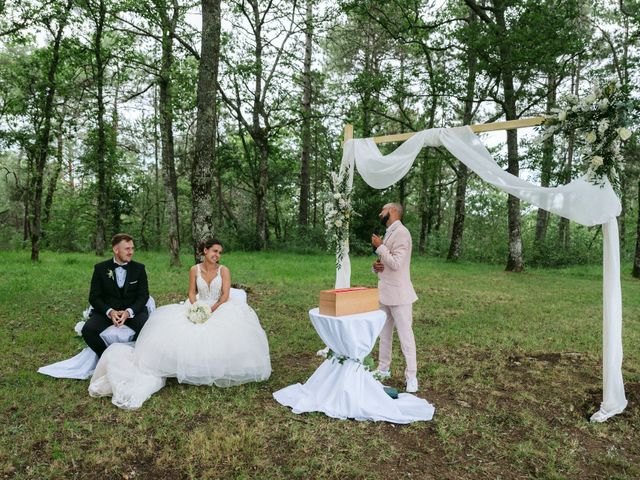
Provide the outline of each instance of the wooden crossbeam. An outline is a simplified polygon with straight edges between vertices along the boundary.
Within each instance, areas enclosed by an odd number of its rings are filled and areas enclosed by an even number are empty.
[[[474,133],[502,130],[507,130],[535,126],[542,124],[545,117],[532,117],[523,119],[472,125],[470,127]],[[410,132],[406,133],[394,134],[373,137],[374,143],[379,144],[393,142],[405,141],[415,135],[415,132]],[[344,136],[345,141],[353,138],[353,125],[345,125]]]

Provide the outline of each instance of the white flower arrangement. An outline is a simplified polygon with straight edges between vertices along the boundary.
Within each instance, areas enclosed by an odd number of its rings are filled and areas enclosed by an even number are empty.
[[[76,323],[75,327],[74,325],[74,330],[76,333],[76,335],[81,337],[82,335],[82,330],[86,322],[86,321],[83,320]]]
[[[336,248],[336,269],[341,269],[341,262],[344,257],[344,240],[348,239],[350,218],[354,215],[351,200],[351,196],[352,192],[349,183],[350,167],[343,170],[338,174],[333,171],[331,175],[333,193],[329,198],[328,206],[325,220],[327,240],[329,248]]]
[[[201,302],[195,302],[188,307],[187,313],[187,317],[189,321],[195,324],[201,324],[206,322],[212,314],[210,306],[205,303]]]
[[[557,133],[574,140],[578,151],[587,170],[588,177],[594,184],[604,185],[605,177],[609,179],[614,186],[618,187],[623,159],[620,149],[620,142],[629,140],[633,132],[627,128],[635,111],[635,101],[630,96],[627,88],[621,87],[614,82],[609,82],[602,86],[595,86],[589,94],[581,100],[576,95],[568,95],[562,98],[563,107],[556,109],[554,113],[546,117],[542,126],[543,132],[542,136],[543,140]]]
[[[82,320],[77,322],[75,326],[74,325],[74,330],[78,336],[82,337],[82,329],[87,321],[89,320],[92,309],[92,307],[90,306],[82,312]]]

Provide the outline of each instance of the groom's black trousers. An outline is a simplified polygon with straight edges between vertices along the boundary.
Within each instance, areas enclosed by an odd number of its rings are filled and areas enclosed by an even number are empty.
[[[82,335],[87,345],[100,357],[107,347],[100,335],[100,333],[113,324],[112,320],[104,314],[97,312],[94,310],[85,324],[82,329]],[[132,318],[127,319],[124,324],[135,331],[134,341],[138,336],[149,316],[145,308],[144,310],[138,313]]]

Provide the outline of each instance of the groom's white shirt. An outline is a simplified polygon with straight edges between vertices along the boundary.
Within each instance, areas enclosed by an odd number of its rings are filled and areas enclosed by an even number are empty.
[[[127,271],[123,268],[117,267],[119,268],[115,268],[115,275],[117,284],[119,288],[123,288],[127,275]],[[130,319],[134,317],[134,311],[130,308],[125,309],[129,312]],[[117,261],[115,257],[113,257],[113,262],[119,265],[127,265],[128,263],[121,264]],[[110,312],[114,309],[110,308],[106,311],[106,316],[109,317]]]

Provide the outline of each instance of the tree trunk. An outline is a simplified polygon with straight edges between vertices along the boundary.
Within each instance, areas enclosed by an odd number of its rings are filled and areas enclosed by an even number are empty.
[[[262,93],[263,85],[262,81],[263,69],[263,53],[262,22],[258,2],[252,1],[253,22],[256,45],[255,51],[254,96],[252,110],[251,136],[254,142],[254,154],[258,166],[254,182],[256,206],[255,245],[258,250],[266,249],[268,230],[266,207],[269,169],[268,158],[269,154],[268,135],[268,130],[260,124],[261,113],[264,109]]]
[[[154,159],[155,191],[155,241],[154,243],[156,247],[160,247],[161,243],[162,219],[162,214],[160,198],[160,172],[159,137],[158,130],[159,118],[157,94],[157,88],[154,87],[154,110],[153,127],[154,131],[153,135],[154,141]]]
[[[455,211],[450,244],[447,259],[449,261],[458,261],[462,252],[462,244],[466,214],[466,192],[469,175],[468,167],[460,161],[456,173],[456,184]],[[467,53],[467,64],[468,72],[465,91],[465,98],[463,116],[463,125],[470,125],[473,118],[473,108],[476,84],[478,59],[476,53],[470,49]],[[469,18],[469,24],[472,25],[477,21],[477,15],[471,10]]]
[[[620,166],[619,175],[620,195],[621,209],[620,214],[617,219],[619,228],[620,250],[624,256],[624,254],[626,243],[626,219],[628,200],[628,195],[627,191],[628,187],[628,183],[627,178],[629,174],[624,170],[627,170],[624,163]]]
[[[29,188],[31,183],[33,168],[33,161],[32,154],[26,151],[27,165],[27,177],[24,183],[27,186],[20,187],[20,198],[23,205],[23,242],[27,242],[30,237],[30,217],[29,213],[30,209],[31,197]],[[18,171],[20,171],[20,157],[18,157]]]
[[[574,140],[573,135],[568,139],[567,157],[562,174],[562,179],[564,185],[571,181],[572,171],[572,166],[574,151]],[[570,241],[570,224],[568,219],[561,217],[559,221],[558,236],[559,234],[559,245],[565,250],[569,249]],[[577,96],[579,93],[581,69],[581,57],[578,56],[574,69],[572,77],[572,84],[571,89],[573,94]]]
[[[422,154],[420,177],[420,190],[419,205],[421,222],[420,223],[420,228],[418,248],[418,251],[421,255],[426,253],[428,216],[429,212],[428,206],[429,184],[429,165],[431,149],[423,149]]]
[[[160,13],[162,20],[162,60],[159,78],[159,97],[160,125],[162,144],[162,160],[163,180],[168,218],[168,240],[170,252],[170,266],[180,266],[180,250],[179,227],[178,194],[174,155],[172,83],[173,45],[176,26],[179,15],[177,0],[173,0],[173,13],[170,19],[164,10]]]
[[[96,67],[95,72],[97,109],[97,134],[96,157],[98,190],[97,195],[97,200],[95,243],[95,254],[103,257],[106,244],[106,221],[108,213],[107,175],[106,154],[106,142],[105,109],[103,88],[104,88],[105,61],[102,50],[102,40],[106,19],[106,7],[103,0],[98,2],[98,11],[95,19],[94,52]]]
[[[437,178],[438,182],[437,187],[437,193],[435,207],[436,214],[435,227],[435,231],[439,233],[442,225],[443,219],[443,194],[445,189],[443,185],[443,158],[441,154],[439,161],[437,164]]]
[[[255,153],[258,164],[258,168],[257,177],[254,183],[256,206],[255,245],[258,250],[263,250],[267,244],[267,231],[268,227],[267,223],[266,202],[268,182],[268,158],[269,154],[268,141],[266,135],[254,136],[255,148]]]
[[[56,163],[50,177],[44,207],[44,218],[43,222],[46,226],[50,220],[53,198],[62,169],[64,161],[64,157],[63,153],[64,147],[64,139],[62,126],[64,115],[64,107],[57,133],[56,158]]]
[[[421,223],[418,250],[420,254],[424,254],[426,250],[429,220],[429,210],[428,201],[430,193],[430,167],[431,149],[425,149],[422,163],[421,176],[420,206],[421,218]],[[433,128],[435,124],[435,117],[438,101],[438,97],[434,94],[431,98],[428,123],[427,128]]]
[[[311,112],[312,85],[311,70],[313,29],[312,0],[307,0],[306,5],[305,48],[303,79],[302,120],[302,146],[301,161],[300,184],[299,224],[305,229],[308,225],[310,186],[310,181],[309,162],[311,150]]]
[[[640,178],[638,184],[638,212],[637,217],[636,240],[636,244],[634,260],[633,268],[632,273],[633,277],[640,278]]]
[[[571,181],[572,162],[574,151],[574,140],[572,136],[568,139],[568,144],[566,157],[561,174],[561,180],[565,185]],[[570,241],[570,224],[568,218],[560,217],[558,225],[558,241],[561,248],[565,250],[569,247]]]
[[[56,76],[60,58],[60,47],[62,39],[62,34],[67,22],[68,14],[71,8],[71,1],[69,0],[59,21],[58,28],[52,46],[52,57],[47,76],[47,88],[42,116],[42,126],[36,133],[34,173],[31,178],[30,185],[32,204],[30,210],[30,217],[31,259],[34,263],[39,260],[42,217],[42,194],[45,168],[48,157],[51,126],[51,122],[54,111],[54,101],[56,90]]]
[[[437,185],[439,182],[439,170],[438,166],[442,159],[436,154],[434,153],[430,168],[428,170],[428,184],[427,207],[427,221],[426,230],[427,241],[432,235],[435,229],[437,213],[437,196],[438,198]]]
[[[559,220],[559,227],[558,232],[560,245],[565,251],[570,247],[570,224],[568,218],[561,217]],[[568,140],[567,159],[564,166],[564,170],[562,174],[563,184],[567,184],[571,181],[572,163],[574,151],[574,141],[572,137]]]
[[[74,172],[73,160],[75,156],[73,153],[73,149],[67,145],[67,165],[66,170],[67,168],[68,184],[69,188],[73,191],[75,189]]]
[[[363,93],[362,102],[362,121],[363,137],[368,138],[371,134],[372,127],[371,124],[371,113],[372,103],[371,96],[372,98],[371,92],[369,88],[365,88]],[[364,71],[368,74],[371,70],[371,63],[369,48],[364,54],[365,55],[364,62]]]
[[[221,27],[220,6],[220,0],[202,0],[202,38],[201,55],[198,76],[197,99],[197,126],[195,144],[195,155],[191,175],[192,199],[192,229],[194,256],[198,262],[197,246],[199,242],[213,234],[212,188],[213,168],[215,161],[215,152],[217,129],[216,119],[217,115],[217,83],[220,48],[220,31]]]
[[[282,232],[281,220],[280,217],[281,217],[279,209],[279,196],[277,191],[274,191],[273,199],[274,198],[273,204],[274,212],[274,219],[273,224],[275,236],[277,241],[282,241],[283,237]]]
[[[554,148],[554,138],[551,136],[543,142],[543,148],[541,172],[541,187],[549,187],[552,173]],[[549,212],[540,208],[537,211],[537,215],[535,235],[535,243],[538,250],[545,241],[549,217]],[[546,111],[547,115],[551,114],[556,102],[556,79],[554,74],[549,74],[547,78],[547,87],[548,91],[547,98]]]
[[[317,136],[317,132],[315,132],[314,139],[314,170],[313,193],[313,227],[316,228],[318,220],[318,215],[319,185],[320,181],[319,168],[318,153]]]
[[[520,205],[519,199],[509,194],[508,199],[508,239],[509,250],[506,271],[519,272],[523,271]],[[515,82],[510,60],[512,46],[502,41],[499,46],[499,52],[502,63],[502,77],[504,97],[504,108],[507,121],[517,119]],[[515,176],[519,176],[518,142],[517,130],[507,130],[507,144],[508,172]],[[501,2],[494,0],[496,23],[501,31],[506,32],[505,9]]]

